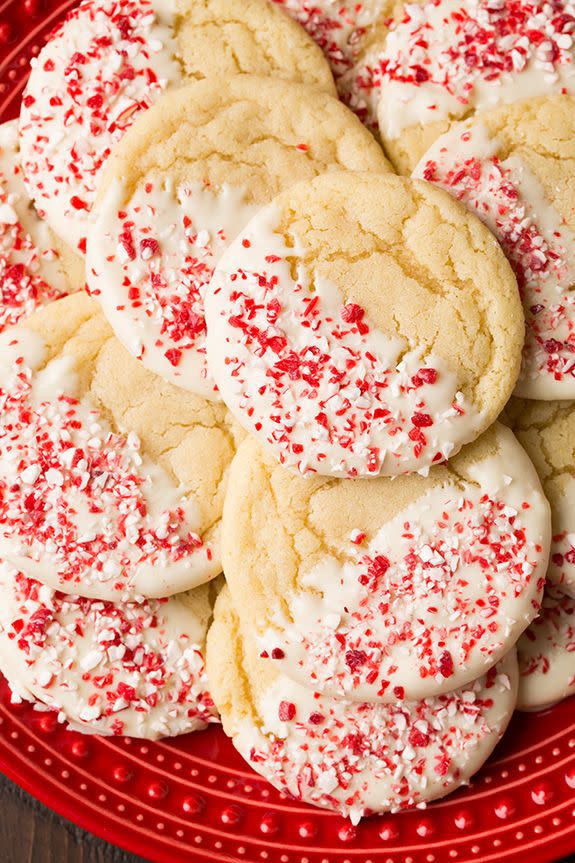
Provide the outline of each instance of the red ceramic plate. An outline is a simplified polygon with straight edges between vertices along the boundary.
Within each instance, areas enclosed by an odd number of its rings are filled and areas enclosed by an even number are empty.
[[[7,685],[0,679],[0,770],[44,803],[83,828],[152,861],[246,861],[250,863],[455,863],[522,860],[531,863],[547,863],[575,851],[575,726],[574,699],[539,714],[516,716],[501,746],[470,787],[429,808],[394,816],[367,819],[356,828],[337,816],[299,804],[279,794],[246,766],[218,727],[167,743],[90,737],[64,730],[52,713],[37,713],[29,705],[11,706]],[[77,0],[0,0],[0,122],[17,115],[30,59],[37,54],[46,35]]]

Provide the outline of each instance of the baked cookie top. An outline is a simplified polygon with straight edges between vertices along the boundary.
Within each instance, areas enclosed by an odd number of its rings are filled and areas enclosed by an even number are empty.
[[[151,106],[165,90],[186,80],[248,72],[307,82],[329,93],[335,93],[332,75],[319,47],[283,12],[264,0],[122,0],[86,0],[73,9],[35,60],[23,100],[20,122],[20,135],[26,184],[38,210],[58,234],[80,252],[85,251],[85,236],[100,174],[114,144],[120,139],[139,113]]]
[[[423,3],[405,3],[397,22],[391,28],[375,66],[379,82],[379,129],[387,152],[399,172],[409,173],[438,135],[447,131],[451,122],[502,104],[508,104],[528,98],[570,92],[575,88],[575,74],[572,36],[575,8],[571,0],[560,0],[552,4],[539,0],[496,0],[429,0]]]
[[[479,680],[448,694],[420,701],[389,704],[364,704],[321,696],[312,689],[293,682],[262,661],[245,628],[241,630],[225,587],[216,603],[214,621],[208,634],[207,665],[211,691],[225,730],[248,763],[278,789],[299,800],[339,812],[357,823],[363,815],[406,809],[442,796],[463,784],[481,767],[502,735],[515,708],[518,676],[515,650]]]
[[[433,468],[428,476],[351,480],[305,479],[277,465],[252,437],[242,443],[232,464],[222,526],[222,552],[224,569],[237,612],[253,637],[263,664],[323,693],[360,700],[391,702],[428,697],[467,684],[497,662],[512,646],[537,613],[543,592],[551,532],[549,509],[533,466],[512,433],[498,424],[446,465]]]
[[[97,296],[119,339],[145,366],[175,384],[211,398],[219,398],[205,362],[206,329],[203,305],[204,291],[223,250],[258,209],[298,180],[308,181],[322,173],[340,169],[388,172],[389,166],[380,147],[358,120],[338,101],[308,86],[244,75],[222,82],[220,77],[195,83],[168,94],[134,124],[111,158],[100,192],[98,215],[89,237],[87,275],[90,292]]]
[[[70,249],[56,239],[44,221],[39,218],[33,207],[23,181],[18,141],[17,122],[11,121],[0,126],[0,331],[17,323],[34,312],[38,308],[83,286],[84,270],[83,262],[72,253]]]
[[[562,95],[552,98],[530,100],[484,113],[470,121],[458,124],[435,142],[415,168],[414,176],[425,179],[448,191],[482,219],[497,237],[516,273],[526,320],[526,335],[521,373],[516,388],[516,395],[536,399],[575,399],[575,301],[571,292],[575,281],[575,214],[572,202],[575,191],[575,100],[570,96]]]
[[[2,424],[0,428],[0,555],[28,575],[64,592],[113,601],[129,598],[167,596],[190,588],[220,573],[219,528],[228,467],[240,434],[225,408],[169,386],[135,362],[113,336],[96,303],[82,293],[59,300],[32,316],[24,325],[5,331],[0,337]]]
[[[553,531],[548,576],[550,582],[575,598],[575,402],[538,402],[513,398],[507,407],[502,418],[512,429],[531,459],[539,475],[551,507]]]
[[[492,423],[513,390],[519,369],[524,323],[515,278],[498,244],[482,223],[444,192],[424,183],[390,175],[353,174],[349,172],[322,176],[286,191],[256,215],[221,257],[206,296],[208,363],[225,402],[241,423],[275,453],[284,464],[306,472],[345,477],[399,474],[423,469],[454,454]]]
[[[142,602],[113,603],[76,597],[60,593],[25,576],[3,562],[0,567],[0,667],[10,684],[13,699],[35,699],[55,710],[72,725],[89,732],[155,739],[195,731],[217,720],[217,713],[208,692],[204,661],[205,638],[212,611],[212,591],[208,585],[166,600],[146,600]]]
[[[517,646],[520,677],[518,699],[518,708],[522,710],[538,710],[549,707],[575,693],[575,600],[554,586],[547,586],[541,608],[538,616],[520,638]]]

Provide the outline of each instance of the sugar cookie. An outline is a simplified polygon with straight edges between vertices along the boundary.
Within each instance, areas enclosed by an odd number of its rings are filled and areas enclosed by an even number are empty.
[[[57,301],[26,320],[25,324],[0,334],[0,555],[26,574],[58,590],[111,601],[170,595],[196,586],[220,573],[219,530],[227,470],[240,435],[224,408],[166,385],[135,362],[114,338],[96,303],[82,292]]]
[[[575,599],[568,596],[555,587],[548,587],[545,592],[541,609],[539,615],[521,637],[517,645],[520,676],[518,698],[518,710],[539,710],[552,705],[575,693]]]
[[[333,94],[335,90],[329,67],[319,48],[289,17],[263,0],[121,0],[86,0],[72,10],[33,63],[32,73],[23,98],[20,131],[24,173],[30,194],[54,231],[83,253],[87,226],[101,170],[114,144],[120,139],[138,114],[157,101],[162,92],[186,80],[248,72],[307,82]]]
[[[575,402],[539,402],[522,400],[513,398],[507,407],[501,419],[510,426],[530,457],[537,470],[547,497],[551,505],[552,521],[552,541],[548,577],[551,583],[575,598]]]
[[[558,0],[552,4],[539,0],[429,0],[423,3],[405,3],[403,12],[388,34],[377,64],[380,83],[378,112],[380,133],[389,157],[401,173],[409,173],[437,137],[448,130],[450,122],[496,106],[532,97],[547,96],[575,89],[575,75],[572,32],[575,18],[575,6],[571,0]]]
[[[302,471],[342,477],[389,475],[424,469],[456,453],[491,424],[513,390],[519,368],[524,322],[515,279],[499,246],[485,227],[445,193],[426,184],[392,176],[346,173],[325,175],[284,192],[253,219],[222,256],[206,295],[208,363],[224,400],[239,421],[275,453],[283,463]]]
[[[213,607],[207,585],[170,599],[118,604],[80,598],[59,593],[46,586],[27,578],[7,564],[0,564],[0,668],[10,684],[14,699],[38,700],[43,704],[58,711],[61,718],[80,728],[92,732],[154,739],[198,730],[217,720],[217,714],[207,688],[204,660],[205,638]]]
[[[232,78],[223,86],[220,78],[198,82],[170,94],[138,120],[111,158],[100,195],[99,214],[88,239],[87,275],[90,292],[97,296],[119,340],[148,368],[173,383],[207,397],[218,398],[213,381],[206,368],[203,296],[220,253],[259,208],[297,180],[309,180],[323,172],[340,169],[390,170],[381,149],[358,120],[340,102],[306,86],[243,75]]]
[[[325,693],[365,701],[396,701],[422,698],[453,690],[482,675],[509,651],[539,610],[547,566],[551,527],[548,507],[534,468],[511,432],[498,424],[446,466],[434,467],[427,478],[416,476],[362,480],[305,479],[282,468],[251,437],[241,445],[231,468],[222,529],[222,553],[224,569],[237,612],[250,630],[262,659],[285,675]]]
[[[46,224],[36,214],[25,188],[22,176],[16,121],[0,124],[0,331],[19,322],[40,307],[82,286],[84,274],[83,264],[75,255],[54,237]]]
[[[450,694],[417,702],[388,705],[354,703],[322,696],[286,678],[259,659],[257,652],[240,630],[226,588],[216,602],[214,622],[208,634],[207,667],[212,695],[220,712],[224,729],[247,762],[273,785],[298,800],[340,812],[356,823],[365,815],[409,808],[443,796],[466,783],[485,761],[504,732],[515,706],[518,676],[515,649],[480,680]]]
[[[447,190],[483,220],[499,240],[516,273],[526,319],[526,335],[521,373],[516,388],[516,395],[537,399],[575,399],[575,301],[571,292],[575,279],[575,215],[572,202],[575,191],[575,100],[569,96],[559,96],[552,99],[531,100],[486,113],[470,121],[458,124],[437,140],[415,168],[414,176],[425,179]]]

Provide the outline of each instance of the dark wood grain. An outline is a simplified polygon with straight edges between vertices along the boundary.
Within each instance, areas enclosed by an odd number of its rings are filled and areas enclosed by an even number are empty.
[[[0,777],[0,863],[145,863],[142,859],[126,853],[86,833],[40,804],[4,777]]]
[[[126,853],[83,831],[40,804],[8,780],[0,776],[0,863],[147,863],[142,859]],[[560,863],[575,863],[574,856]]]

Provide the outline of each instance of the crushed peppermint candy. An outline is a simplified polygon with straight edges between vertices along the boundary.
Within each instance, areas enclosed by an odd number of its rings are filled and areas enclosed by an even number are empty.
[[[519,708],[528,710],[541,709],[567,697],[575,692],[575,599],[569,596],[556,587],[548,585],[546,589],[539,615],[524,633],[518,643],[518,655],[520,676],[519,699]]]
[[[361,0],[361,2],[345,2],[339,0],[290,0],[273,0],[301,25],[321,48],[329,63],[336,81],[353,65],[367,31],[379,18],[385,7],[383,0]]]
[[[16,698],[37,698],[42,703],[59,711],[68,722],[97,733],[155,738],[176,735],[203,728],[209,723],[217,721],[217,713],[208,691],[203,654],[209,611],[207,596],[196,601],[200,614],[194,609],[194,593],[186,602],[178,598],[117,604],[62,594],[2,564],[0,568],[2,670],[6,673]]]
[[[391,701],[421,698],[452,690],[473,680],[507,653],[539,610],[545,580],[550,536],[549,510],[533,467],[510,432],[499,428],[498,453],[474,465],[471,480],[455,482],[429,474],[430,491],[386,522],[363,549],[348,548],[345,558],[325,557],[297,578],[297,589],[270,613],[270,625],[258,638],[258,647],[273,657],[272,645],[282,654],[274,665],[285,674],[326,694],[370,701]],[[498,484],[504,466],[514,474],[512,485]],[[394,492],[382,484],[381,494],[385,498]]]
[[[68,286],[58,253],[52,246],[47,229],[31,208],[30,201],[23,182],[18,149],[17,125],[12,122],[0,126],[0,332],[32,314],[36,309],[64,295]]]
[[[160,468],[141,452],[140,441],[134,433],[115,432],[86,395],[78,399],[74,359],[69,356],[54,359],[40,371],[37,353],[43,354],[43,342],[28,330],[7,331],[0,347],[2,362],[0,449],[0,544],[3,556],[30,575],[66,592],[114,600],[139,596],[163,596],[189,588],[219,573],[213,550],[194,529],[198,516],[195,501]]]
[[[480,121],[463,131],[458,126],[438,140],[416,168],[414,174],[446,190],[479,216],[493,232],[501,244],[516,274],[526,319],[526,336],[521,374],[516,393],[529,398],[575,398],[575,301],[572,295],[572,287],[575,280],[575,235],[547,198],[538,179],[518,157],[513,155],[502,161],[497,157],[497,140],[490,140]]]
[[[286,247],[284,238],[274,231],[277,218],[275,203],[261,210],[222,256],[206,295],[207,343],[209,365],[223,399],[238,421],[276,452],[281,462],[302,472],[344,477],[390,475],[426,469],[433,463],[444,461],[476,435],[482,415],[459,390],[456,376],[442,359],[416,346],[409,349],[403,337],[387,337],[373,326],[365,310],[355,302],[345,302],[337,285],[319,279],[311,288],[307,283],[310,276],[302,263],[295,278],[291,272],[300,250]]]
[[[416,702],[382,705],[331,699],[281,676],[259,697],[256,705],[257,727],[244,720],[234,736],[234,744],[252,767],[278,789],[293,798],[339,812],[357,823],[363,816],[389,811],[394,812],[415,807],[446,794],[468,781],[484,762],[503,733],[514,709],[516,696],[517,662],[513,652],[481,679],[451,693]]]
[[[32,64],[33,69],[23,99],[20,120],[20,138],[23,168],[27,187],[39,211],[60,236],[70,239],[80,252],[85,252],[86,232],[100,174],[114,144],[120,140],[139,114],[155,102],[167,86],[180,82],[181,68],[177,60],[172,16],[162,16],[152,0],[86,0],[72,10]]]
[[[392,25],[381,54],[371,65],[370,79],[380,89],[379,124],[384,139],[395,139],[407,127],[463,116],[472,109],[481,109],[575,87],[573,59],[573,33],[575,29],[575,4],[569,0],[429,0],[425,4],[407,3],[401,20]]]
[[[175,190],[168,179],[145,182],[132,193],[129,201],[117,207],[119,187],[113,184],[102,203],[95,223],[89,234],[87,254],[87,278],[89,292],[98,299],[117,336],[128,350],[148,368],[168,381],[211,399],[218,398],[217,390],[207,368],[205,353],[206,328],[203,301],[204,291],[211,278],[219,256],[258,208],[245,202],[242,192],[225,185],[217,191],[204,184],[182,185]]]

